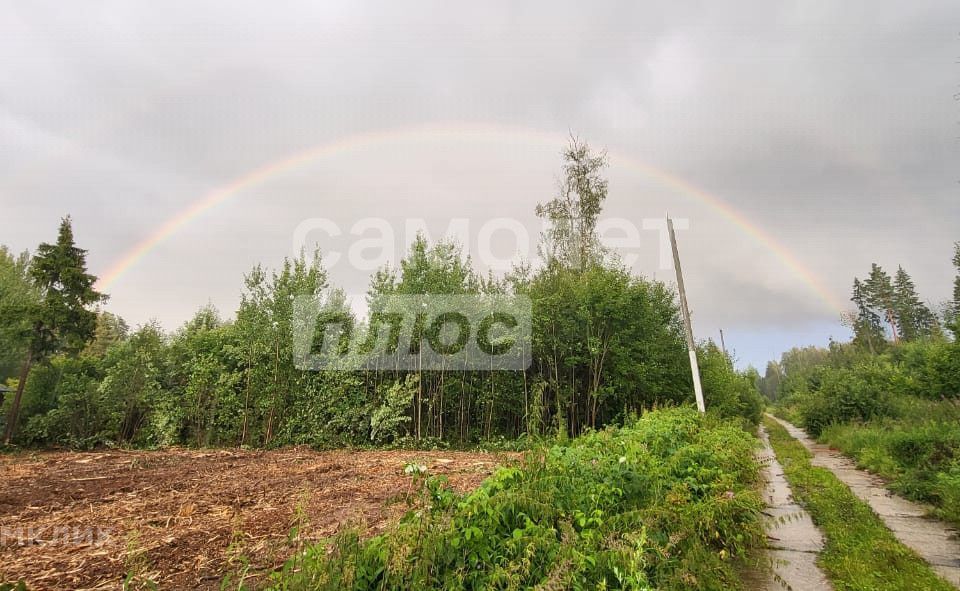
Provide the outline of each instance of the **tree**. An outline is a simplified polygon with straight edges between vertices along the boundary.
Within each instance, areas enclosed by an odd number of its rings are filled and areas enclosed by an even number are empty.
[[[856,308],[853,318],[852,327],[854,334],[854,343],[859,346],[865,346],[870,352],[876,352],[885,340],[880,316],[871,308],[867,301],[866,287],[859,279],[855,277],[851,300]]]
[[[573,137],[563,152],[563,177],[560,182],[558,196],[546,203],[537,205],[536,214],[550,222],[550,226],[545,235],[543,249],[548,262],[557,262],[566,267],[583,271],[592,263],[599,260],[602,253],[596,231],[596,225],[607,195],[608,182],[600,173],[608,164],[606,153],[594,154],[586,143]]]
[[[782,376],[782,371],[778,362],[770,360],[767,364],[765,373],[759,382],[759,388],[764,397],[771,401],[776,401]]]
[[[28,345],[31,328],[30,320],[39,298],[30,278],[30,255],[25,252],[15,257],[6,247],[0,246],[0,317],[4,320],[0,325],[0,383],[17,372],[23,360]]]
[[[890,327],[894,343],[898,343],[900,339],[900,333],[894,308],[894,289],[889,275],[877,264],[873,263],[868,277],[864,284],[864,290],[865,300],[868,306],[881,312]]]
[[[193,319],[169,336],[153,323],[131,332],[122,319],[94,307],[102,299],[85,267],[85,251],[75,247],[69,218],[63,220],[56,244],[41,244],[34,260],[0,250],[0,380],[21,370],[20,389],[6,425],[8,441],[19,419],[18,441],[89,446],[103,443],[268,446],[293,444],[330,445],[435,438],[465,442],[494,437],[556,433],[566,436],[620,421],[653,405],[691,402],[687,354],[675,292],[663,283],[636,276],[601,248],[596,228],[607,194],[606,157],[574,138],[563,152],[563,169],[557,192],[535,211],[552,224],[542,237],[543,268],[522,265],[503,277],[478,274],[457,243],[431,243],[419,235],[397,267],[377,271],[370,284],[367,317],[355,317],[343,292],[329,287],[317,252],[310,261],[302,253],[271,272],[257,265],[247,276],[235,320],[221,316],[211,307],[202,308]],[[470,312],[487,315],[516,294],[531,300],[531,333],[521,335],[524,371],[496,371],[494,360],[439,356],[428,359],[416,354],[423,341],[437,343],[441,330],[424,307],[424,294],[469,295]],[[707,342],[704,387],[717,412],[758,416],[757,384],[778,388],[773,378],[761,380],[754,371],[736,372],[728,356]],[[393,326],[392,305],[407,306],[414,334],[404,329],[403,348],[388,346],[388,354],[369,356],[385,319]],[[313,354],[328,355],[338,371],[305,371],[294,356],[302,353],[294,338],[314,329]],[[882,325],[864,284],[856,283],[858,310],[876,326],[876,341],[883,342]],[[343,327],[335,349],[325,342],[331,326]],[[303,302],[319,315],[295,314]]]
[[[782,399],[788,396],[806,391],[819,367],[826,364],[830,356],[830,350],[813,346],[799,348],[795,347],[783,353],[779,364],[780,368],[780,378],[777,399]]]
[[[42,243],[38,248],[29,270],[35,288],[39,294],[39,304],[33,308],[30,320],[31,327],[27,349],[14,398],[9,411],[3,441],[8,444],[14,433],[24,389],[33,365],[60,351],[77,352],[94,336],[98,314],[90,307],[107,298],[93,288],[97,278],[86,272],[86,251],[75,246],[70,216],[62,219],[56,244]]]
[[[916,291],[913,281],[902,267],[898,267],[894,280],[893,289],[893,308],[903,341],[911,341],[930,336],[938,328],[936,318],[930,309],[922,303]]]
[[[137,440],[141,429],[149,423],[151,427],[149,435],[151,443],[167,444],[176,443],[175,438],[164,432],[169,431],[176,432],[176,427],[171,427],[171,410],[164,399],[165,338],[159,326],[153,322],[139,328],[128,338],[117,342],[108,349],[102,362],[104,375],[99,387],[101,403],[110,410],[109,421],[109,433],[113,440],[119,442],[129,442]]]
[[[129,327],[122,317],[105,311],[100,311],[97,316],[96,328],[93,338],[84,349],[82,354],[87,356],[98,357],[103,357],[111,347],[127,338],[129,333]]]
[[[632,276],[623,268],[594,265],[583,273],[554,265],[543,270],[534,277],[529,289],[533,307],[533,366],[543,383],[541,404],[546,418],[564,426],[564,432],[576,435],[585,427],[599,427],[626,411],[639,411],[656,403],[683,402],[690,390],[690,376],[684,364],[688,358],[675,296],[664,284]]]
[[[752,367],[744,372],[737,372],[731,365],[727,356],[711,339],[698,345],[698,358],[702,360],[700,366],[706,406],[710,413],[728,417],[742,417],[757,425],[761,421],[763,404],[755,381],[758,377],[756,370]]]

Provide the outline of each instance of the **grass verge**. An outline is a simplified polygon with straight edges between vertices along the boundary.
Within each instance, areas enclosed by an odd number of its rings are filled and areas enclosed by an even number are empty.
[[[770,437],[771,444],[782,466],[795,498],[805,507],[825,535],[825,547],[820,556],[819,563],[837,591],[855,590],[870,591],[956,591],[951,585],[937,576],[925,562],[911,550],[899,542],[877,515],[828,469],[811,466],[809,452],[781,426],[770,418],[765,418],[764,423]]]
[[[412,469],[413,478],[422,478],[423,497],[394,528],[366,540],[356,531],[347,532],[325,544],[314,546],[290,560],[273,579],[274,590],[327,589],[547,589],[723,590],[743,588],[738,575],[739,559],[763,540],[760,513],[764,504],[756,491],[760,470],[754,458],[755,438],[732,423],[701,416],[693,409],[670,409],[651,412],[622,428],[590,433],[565,443],[530,451],[522,464],[500,468],[478,489],[463,496],[452,493],[441,482]]]

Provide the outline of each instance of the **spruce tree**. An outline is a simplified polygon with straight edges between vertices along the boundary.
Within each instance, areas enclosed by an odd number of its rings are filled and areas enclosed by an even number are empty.
[[[31,319],[31,330],[27,354],[22,366],[15,395],[8,414],[4,435],[4,442],[9,443],[14,433],[24,390],[32,365],[60,352],[79,352],[95,333],[97,322],[97,313],[90,307],[106,298],[93,288],[97,278],[86,272],[86,251],[75,246],[70,216],[61,221],[56,244],[41,243],[31,263],[30,275],[40,298]]]
[[[884,318],[890,327],[894,343],[899,342],[900,333],[894,308],[894,289],[889,275],[877,264],[873,263],[868,277],[863,286],[865,299],[867,305],[880,313]]]
[[[894,280],[893,289],[893,309],[900,332],[900,336],[906,341],[911,341],[928,336],[934,331],[935,317],[928,307],[922,303],[916,291],[915,285],[910,277],[902,267],[898,267]]]
[[[867,303],[866,287],[859,279],[855,277],[851,300],[856,308],[856,315],[853,321],[854,343],[860,346],[865,347],[874,354],[884,341],[883,330],[880,317]]]

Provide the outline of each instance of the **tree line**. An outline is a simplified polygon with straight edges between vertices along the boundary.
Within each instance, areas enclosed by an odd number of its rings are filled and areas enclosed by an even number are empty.
[[[960,335],[960,242],[954,245],[953,262],[957,270],[953,299],[942,306],[942,314],[933,313],[916,295],[912,280],[901,267],[892,279],[875,264],[865,280],[855,280],[851,299],[857,307],[851,314],[855,336],[849,343],[832,342],[827,348],[811,347],[791,349],[777,362],[769,363],[760,390],[776,404],[776,412],[800,425],[823,442],[855,458],[859,464],[887,479],[898,493],[933,506],[935,514],[960,525]]]
[[[952,263],[956,270],[952,298],[938,307],[938,312],[922,301],[909,274],[900,265],[892,278],[880,265],[873,262],[865,279],[854,278],[851,293],[852,310],[844,314],[842,320],[854,332],[851,341],[844,344],[833,342],[828,348],[814,347],[795,348],[783,354],[781,360],[768,362],[765,374],[758,384],[762,393],[770,401],[795,393],[810,379],[811,372],[837,358],[838,352],[843,351],[841,358],[879,358],[885,355],[897,361],[910,357],[916,358],[911,371],[924,373],[926,384],[947,383],[945,387],[933,386],[913,394],[930,397],[960,397],[960,351],[956,343],[960,333],[960,240],[954,244]],[[942,380],[934,379],[935,374],[941,376]]]
[[[574,436],[654,406],[687,403],[693,395],[676,297],[670,286],[631,273],[598,243],[596,227],[607,193],[604,155],[573,139],[563,152],[563,168],[556,198],[537,206],[537,214],[551,222],[541,241],[542,267],[521,264],[502,277],[479,274],[457,244],[444,240],[432,244],[419,235],[399,265],[382,269],[372,276],[367,297],[372,307],[383,296],[402,294],[525,295],[532,301],[531,365],[526,371],[455,371],[385,368],[344,371],[302,371],[293,361],[294,299],[305,296],[316,302],[323,318],[346,317],[362,328],[365,321],[355,318],[342,291],[330,285],[319,256],[287,258],[277,270],[256,265],[244,278],[240,307],[230,319],[208,305],[170,335],[151,322],[133,330],[120,318],[102,309],[106,297],[94,289],[96,279],[86,271],[85,251],[75,246],[69,217],[63,220],[56,243],[41,245],[32,256],[0,250],[1,376],[14,386],[4,402],[5,440],[28,445],[60,444],[87,446],[109,443],[134,445],[265,446],[305,443],[323,445],[429,442],[460,445],[487,439],[550,435]],[[758,420],[760,409],[756,372],[743,373],[709,340],[699,346],[707,404],[717,412]]]

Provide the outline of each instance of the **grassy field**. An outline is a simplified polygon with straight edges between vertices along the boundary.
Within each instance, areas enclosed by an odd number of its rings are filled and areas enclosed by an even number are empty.
[[[796,498],[807,510],[825,536],[825,547],[818,562],[837,590],[878,591],[952,591],[953,587],[938,577],[922,559],[898,541],[868,505],[859,499],[827,469],[811,466],[809,452],[780,425],[771,419],[766,419],[764,424],[769,433],[771,442]]]

